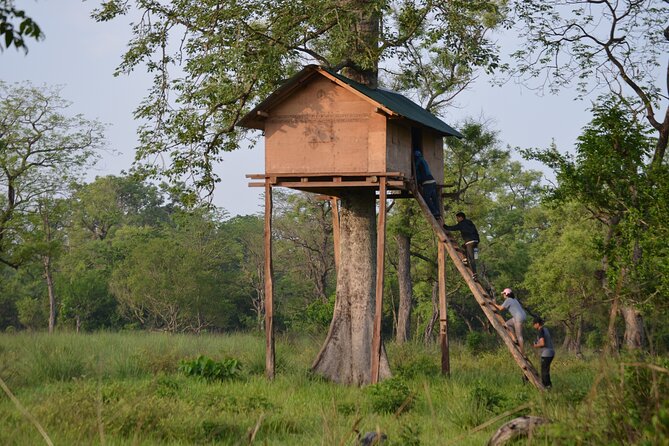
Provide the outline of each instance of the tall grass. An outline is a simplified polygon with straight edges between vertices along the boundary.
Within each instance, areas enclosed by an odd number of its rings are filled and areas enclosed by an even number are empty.
[[[440,376],[438,349],[417,344],[387,345],[388,353],[398,384],[389,390],[340,386],[323,380],[309,373],[309,367],[320,346],[320,340],[284,336],[277,340],[277,378],[271,382],[264,379],[264,338],[245,334],[189,336],[156,333],[38,334],[0,334],[0,375],[57,444],[160,445],[216,444],[225,445],[267,444],[272,445],[356,445],[357,432],[382,431],[388,436],[387,445],[417,445],[484,444],[500,424],[517,415],[529,413],[550,418],[554,423],[534,436],[532,444],[572,443],[567,433],[574,427],[574,413],[594,414],[593,384],[603,371],[615,374],[617,368],[595,358],[585,361],[559,354],[553,365],[554,391],[542,394],[523,382],[520,373],[506,350],[477,354],[453,344],[451,352],[452,375],[448,378]],[[233,357],[242,363],[241,378],[227,381],[209,381],[188,377],[178,371],[179,361],[201,355],[217,360]],[[6,397],[0,395],[0,444],[30,445],[42,442],[39,434]],[[511,414],[490,427],[468,435],[473,428],[505,412]],[[606,428],[592,423],[590,441],[606,434]],[[411,405],[399,400],[406,389]]]

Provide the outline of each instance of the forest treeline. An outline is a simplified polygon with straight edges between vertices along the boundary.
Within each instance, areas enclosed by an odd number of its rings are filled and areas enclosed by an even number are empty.
[[[92,166],[104,145],[100,123],[66,115],[67,105],[53,89],[1,84],[0,182],[0,330],[157,330],[173,332],[219,332],[263,330],[263,209],[255,215],[233,216],[213,206],[193,206],[174,188],[147,181],[140,171],[99,177],[84,183],[79,174]],[[479,268],[482,282],[495,293],[510,286],[531,313],[542,316],[568,349],[630,347],[665,353],[669,348],[669,274],[668,247],[669,183],[666,165],[651,163],[655,138],[612,98],[592,108],[593,120],[583,130],[572,156],[553,148],[521,150],[524,158],[542,162],[553,179],[546,183],[541,171],[528,169],[488,126],[471,120],[458,126],[465,138],[445,141],[445,222],[452,225],[456,211],[464,211],[477,225],[481,236]],[[273,220],[275,300],[275,326],[281,331],[324,334],[332,317],[336,276],[332,231],[332,201],[311,195],[276,190]],[[438,314],[436,291],[436,239],[413,199],[389,202],[386,280],[383,328],[386,339],[433,341]],[[453,266],[446,267],[450,338],[480,345],[495,341],[487,321]]]

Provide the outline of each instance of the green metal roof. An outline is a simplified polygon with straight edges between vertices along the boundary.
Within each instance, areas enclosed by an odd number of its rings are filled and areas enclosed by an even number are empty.
[[[350,79],[340,74],[334,72],[326,68],[322,67],[320,68],[358,91],[376,102],[381,104],[396,113],[408,119],[424,125],[446,135],[462,138],[464,136],[427,110],[418,105],[408,98],[396,92],[381,88],[371,88]]]

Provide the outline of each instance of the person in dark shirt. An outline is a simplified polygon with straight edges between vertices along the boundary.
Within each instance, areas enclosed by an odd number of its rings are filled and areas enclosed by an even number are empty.
[[[543,385],[549,390],[552,386],[550,374],[550,367],[555,355],[552,339],[549,331],[544,325],[544,321],[538,317],[534,317],[533,326],[538,332],[538,336],[537,340],[533,345],[534,348],[540,349],[541,363],[541,376]]]
[[[448,231],[459,231],[463,239],[464,245],[464,249],[466,253],[466,261],[470,266],[472,270],[474,280],[478,280],[475,260],[475,250],[478,246],[479,240],[479,235],[476,227],[472,221],[466,218],[466,215],[462,212],[458,212],[456,215],[457,225],[443,225],[444,229]]]
[[[434,217],[438,220],[441,218],[441,207],[438,198],[436,181],[432,175],[428,165],[420,150],[414,150],[415,173],[416,177],[416,182],[420,189],[420,192]]]

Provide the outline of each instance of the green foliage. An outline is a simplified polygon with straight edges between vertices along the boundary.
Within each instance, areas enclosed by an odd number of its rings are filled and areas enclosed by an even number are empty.
[[[637,401],[644,420],[648,420],[636,444],[664,444],[659,432],[666,432],[666,410],[655,410],[652,403],[621,395],[620,363],[603,361],[587,352],[586,361],[561,352],[553,367],[554,390],[541,394],[521,382],[519,370],[504,348],[485,355],[471,355],[457,343],[451,343],[452,376],[443,378],[439,371],[416,374],[414,378],[401,377],[406,386],[415,392],[413,408],[398,418],[393,410],[374,412],[368,388],[349,387],[310,378],[305,375],[320,344],[311,337],[277,339],[277,358],[290,365],[282,368],[271,382],[261,375],[214,385],[206,380],[189,378],[177,369],[179,361],[197,351],[210,358],[233,357],[246,364],[263,360],[264,338],[245,335],[172,335],[164,333],[54,333],[20,333],[0,335],[0,376],[31,414],[43,425],[55,444],[99,444],[102,424],[106,444],[160,444],[171,445],[212,444],[232,445],[248,443],[248,435],[258,425],[254,442],[276,446],[303,444],[350,444],[355,439],[354,427],[363,432],[379,430],[388,435],[388,445],[437,445],[462,436],[458,444],[485,444],[499,425],[493,425],[472,434],[469,430],[508,410],[530,403],[527,413],[552,419],[547,438],[534,437],[533,442],[552,444],[616,444],[606,429],[612,412],[605,402],[619,400],[615,407],[626,410],[624,403]],[[8,398],[0,398],[0,444],[37,444],[42,440],[32,424],[26,421]],[[439,361],[438,347],[387,343],[389,359],[405,362]],[[623,381],[634,391],[653,397],[653,376],[635,378],[633,373]],[[657,371],[659,397],[664,399],[666,383]],[[653,364],[666,369],[666,362],[651,360]],[[639,357],[623,361],[642,361]]]
[[[328,327],[332,319],[332,315],[334,310],[334,296],[326,302],[319,300],[309,303],[302,311],[293,315],[289,321],[289,325],[290,329],[300,333],[319,333]]]
[[[397,358],[398,363],[395,368],[395,373],[400,377],[406,380],[416,379],[422,377],[436,376],[442,372],[437,361],[436,355],[419,354],[415,354],[408,358]]]
[[[562,320],[569,321],[601,298],[602,291],[615,290],[626,306],[634,308],[652,320],[666,311],[665,298],[661,297],[663,288],[661,276],[665,268],[652,253],[657,252],[664,256],[667,244],[663,236],[667,231],[666,219],[655,212],[659,209],[667,210],[669,198],[662,180],[666,178],[666,166],[653,166],[651,159],[656,141],[649,136],[649,130],[640,123],[625,101],[613,96],[593,106],[593,119],[580,136],[574,156],[562,154],[554,147],[544,150],[529,150],[524,152],[526,157],[540,161],[556,171],[558,186],[548,190],[547,201],[554,206],[563,204],[565,215],[559,210],[552,215],[556,220],[537,252],[538,259],[526,284],[542,296],[556,289],[564,292],[559,300],[547,305],[546,309],[557,303],[551,311]],[[594,273],[604,273],[608,283],[603,290]],[[583,214],[600,221],[601,227],[585,220]]]
[[[10,85],[0,81],[0,133],[0,183],[4,192],[0,198],[0,259],[4,264],[16,267],[31,259],[35,252],[45,253],[44,237],[35,237],[34,232],[43,231],[41,205],[67,189],[67,184],[81,176],[99,158],[99,150],[103,144],[103,126],[99,122],[86,120],[81,116],[68,116],[66,112],[70,104],[60,96],[59,88],[49,87],[35,87],[28,83]]]
[[[491,387],[491,383],[485,383],[480,380],[476,380],[473,385],[468,387],[467,392],[450,410],[451,414],[454,418],[454,422],[459,426],[468,429],[479,425],[491,418],[502,408],[507,398]]]
[[[505,399],[502,395],[487,385],[484,385],[481,381],[470,391],[470,399],[474,405],[487,411],[491,411],[492,412],[500,408]]]
[[[601,373],[596,383],[596,393],[591,389],[590,394],[596,396],[585,406],[581,406],[581,415],[565,423],[575,432],[570,433],[566,432],[562,433],[566,438],[576,438],[586,443],[590,443],[663,445],[669,442],[669,432],[666,415],[669,408],[669,361],[665,358],[654,358],[641,355],[623,358],[617,369]]]
[[[409,424],[403,424],[400,433],[399,441],[390,444],[396,444],[399,446],[419,446],[422,444],[420,440],[421,434],[421,430],[419,426],[413,426]]]
[[[25,296],[16,301],[16,308],[18,315],[18,319],[23,326],[29,329],[38,329],[45,326],[47,318],[47,311],[44,303],[39,300],[29,296]]]
[[[8,48],[13,45],[17,49],[23,49],[27,54],[28,50],[26,42],[26,38],[32,38],[39,41],[45,37],[38,24],[31,18],[27,16],[24,10],[17,9],[14,5],[14,0],[0,0],[0,51],[2,51],[3,47]]]
[[[666,2],[652,1],[637,2],[633,1],[570,2],[537,0],[511,2],[520,36],[525,42],[515,54],[515,74],[532,88],[539,82],[541,88],[549,88],[553,93],[573,84],[581,98],[603,89],[618,94],[626,88],[638,95],[638,101],[649,107],[658,102],[663,90],[657,71],[664,59],[669,43],[666,38],[666,18],[669,11]],[[620,83],[614,82],[621,77],[626,79]],[[657,113],[648,112],[649,116]]]
[[[372,410],[378,413],[395,413],[401,410],[402,413],[409,411],[412,407],[414,403],[415,394],[411,392],[410,388],[403,379],[397,378],[390,378],[368,387],[366,391]]]
[[[241,363],[237,360],[233,358],[226,358],[221,361],[217,361],[205,356],[201,355],[196,358],[191,360],[182,360],[179,365],[179,370],[187,376],[200,378],[210,382],[213,381],[224,381],[239,378],[241,371]]]
[[[214,168],[224,152],[237,149],[242,138],[237,123],[252,104],[257,104],[306,63],[317,63],[339,70],[344,68],[375,79],[379,65],[390,67],[386,84],[412,93],[431,110],[439,110],[470,83],[477,69],[493,71],[500,66],[496,46],[488,33],[503,21],[505,10],[497,1],[442,1],[420,4],[410,1],[391,2],[365,1],[342,2],[334,0],[266,3],[261,1],[189,3],[174,1],[161,5],[143,1],[104,0],[93,16],[100,21],[118,19],[125,14],[136,13],[141,17],[116,73],[129,73],[144,65],[151,72],[161,73],[134,115],[148,122],[139,130],[141,146],[137,155],[154,175],[166,174],[179,185],[178,192],[193,199],[200,190],[209,195],[218,179]],[[172,164],[164,168],[153,161],[158,154],[168,154]],[[175,47],[167,44],[176,37],[184,43]],[[361,26],[361,22],[379,24],[375,26]],[[166,100],[176,94],[176,101]]]
[[[473,354],[478,354],[491,351],[500,345],[496,334],[474,331],[467,333],[465,340],[465,345],[468,351]]]

